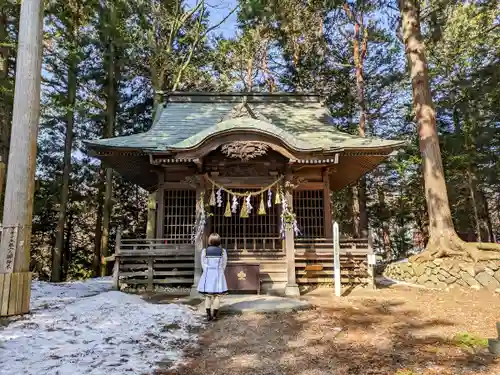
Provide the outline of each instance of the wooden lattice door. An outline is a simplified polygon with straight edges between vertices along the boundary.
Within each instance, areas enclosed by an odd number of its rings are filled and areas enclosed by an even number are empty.
[[[192,190],[166,190],[164,203],[165,207],[164,236],[168,243],[175,244],[186,244],[191,242],[191,239],[196,212],[196,191]]]
[[[296,214],[298,223],[302,238],[325,238],[324,205],[324,190],[302,190],[300,191],[294,191],[294,210]]]
[[[267,197],[264,193],[266,215],[258,215],[258,211],[260,203],[261,197],[251,197],[251,203],[253,209],[247,218],[241,218],[240,215],[242,200],[240,197],[238,208],[236,213],[232,213],[231,217],[225,217],[226,199],[221,207],[214,207],[214,214],[212,218],[211,230],[219,234],[223,241],[223,245],[229,250],[247,250],[251,251],[270,250],[281,250],[280,223],[280,207],[274,204],[270,207],[267,207]],[[236,190],[240,192],[245,192],[245,190]]]

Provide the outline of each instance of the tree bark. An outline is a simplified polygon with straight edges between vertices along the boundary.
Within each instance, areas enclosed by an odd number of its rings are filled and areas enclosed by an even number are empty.
[[[71,259],[71,238],[73,223],[73,216],[71,212],[66,216],[68,216],[67,221],[67,228],[65,236],[65,242],[63,250],[62,265],[62,280],[68,280],[69,268],[70,263]]]
[[[483,241],[482,234],[481,222],[479,214],[476,194],[477,186],[476,181],[470,166],[469,167],[466,173],[467,175],[467,184],[469,189],[471,206],[473,213],[476,229],[476,235],[477,240],[481,242]]]
[[[104,134],[104,138],[109,138],[114,136],[117,106],[117,90],[120,71],[114,42],[110,26],[106,30],[105,37],[108,47],[105,58],[107,72],[106,83],[106,124]],[[113,193],[113,170],[110,168],[106,168],[106,184],[103,209],[101,248],[102,257],[107,257],[109,253],[109,243],[110,223],[113,205],[112,203]],[[111,24],[115,26],[116,10],[113,5],[108,10]],[[101,265],[101,276],[107,276],[107,265]]]
[[[358,188],[357,184],[351,187],[351,203],[353,230],[353,235],[356,239],[360,237],[361,230],[360,225],[360,210],[359,199]]]
[[[355,70],[356,84],[356,100],[359,110],[358,135],[365,138],[366,132],[366,105],[365,94],[364,71],[364,61],[366,56],[367,50],[368,33],[364,23],[364,18],[362,10],[355,15],[351,10],[348,3],[344,3],[344,10],[354,26],[353,47],[353,53]],[[354,227],[354,232],[356,237],[368,237],[368,222],[366,184],[366,177],[362,176],[353,190],[353,211],[356,216]]]
[[[102,231],[103,209],[104,204],[105,182],[105,169],[101,167],[99,175],[100,179],[99,183],[97,201],[97,212],[94,243],[93,271],[93,276],[97,278],[100,274],[101,264],[101,251]]]
[[[429,84],[428,68],[425,53],[425,48],[421,34],[420,25],[419,4],[417,0],[398,0],[402,19],[403,39],[408,60],[412,85],[414,110],[418,127],[419,141],[423,167],[425,194],[429,217],[429,231],[430,237],[425,252],[411,259],[419,261],[447,256],[467,256],[476,261],[484,259],[500,259],[500,251],[493,252],[490,250],[500,250],[500,246],[496,249],[492,246],[488,247],[488,251],[482,251],[481,246],[466,243],[459,238],[454,229],[447,192],[436,124],[436,115],[432,100]]]
[[[381,209],[380,213],[382,221],[382,240],[384,252],[384,257],[388,260],[391,255],[391,243],[390,239],[389,220],[389,215],[386,204],[385,199],[385,195],[383,187],[378,189],[378,195],[379,205]]]
[[[496,241],[495,234],[492,223],[487,197],[482,189],[478,189],[478,193],[479,197],[482,202],[482,206],[484,210],[484,218],[486,222],[487,236],[487,241],[495,243]]]
[[[69,202],[69,193],[71,178],[71,172],[72,164],[71,160],[73,143],[73,131],[75,119],[76,94],[77,90],[78,62],[77,52],[78,44],[78,19],[79,15],[78,10],[74,17],[73,30],[69,33],[74,39],[70,42],[69,61],[67,83],[68,81],[67,94],[66,133],[64,150],[62,182],[61,191],[55,247],[53,252],[51,282],[61,282],[61,263],[64,249],[67,206]]]
[[[103,210],[102,229],[101,242],[101,253],[103,257],[107,257],[109,255],[109,251],[108,247],[109,243],[109,238],[110,222],[112,210],[112,184],[113,182],[112,169],[108,168],[106,170],[106,184],[104,201]],[[107,267],[104,263],[101,267],[101,277],[106,276],[107,272]]]

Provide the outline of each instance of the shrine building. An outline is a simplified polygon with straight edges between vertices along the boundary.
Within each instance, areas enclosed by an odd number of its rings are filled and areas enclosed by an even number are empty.
[[[297,296],[300,290],[333,282],[333,242],[331,193],[352,184],[404,145],[404,141],[387,140],[373,137],[359,137],[338,131],[328,110],[319,96],[302,94],[236,93],[169,93],[157,111],[151,129],[142,133],[86,142],[90,153],[128,180],[150,192],[148,228],[143,238],[127,238],[125,229],[117,235],[115,254],[106,259],[115,261],[115,283],[121,290],[191,290],[201,275],[200,254],[210,233],[215,232],[219,234],[228,253],[228,282],[231,290],[252,290]],[[368,283],[367,255],[373,253],[370,238],[342,238],[340,244],[342,283]]]

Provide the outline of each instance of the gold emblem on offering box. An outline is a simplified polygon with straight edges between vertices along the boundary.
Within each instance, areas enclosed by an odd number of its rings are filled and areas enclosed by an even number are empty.
[[[238,276],[238,280],[246,280],[246,273],[244,271],[240,271],[237,275]]]

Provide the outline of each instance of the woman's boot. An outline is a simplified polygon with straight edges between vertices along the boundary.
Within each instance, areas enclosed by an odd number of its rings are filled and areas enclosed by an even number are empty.
[[[211,310],[212,309],[208,308],[206,310],[207,318],[206,316],[207,321],[211,321],[212,319]]]
[[[212,319],[216,320],[218,313],[218,309],[214,309],[213,312]]]

